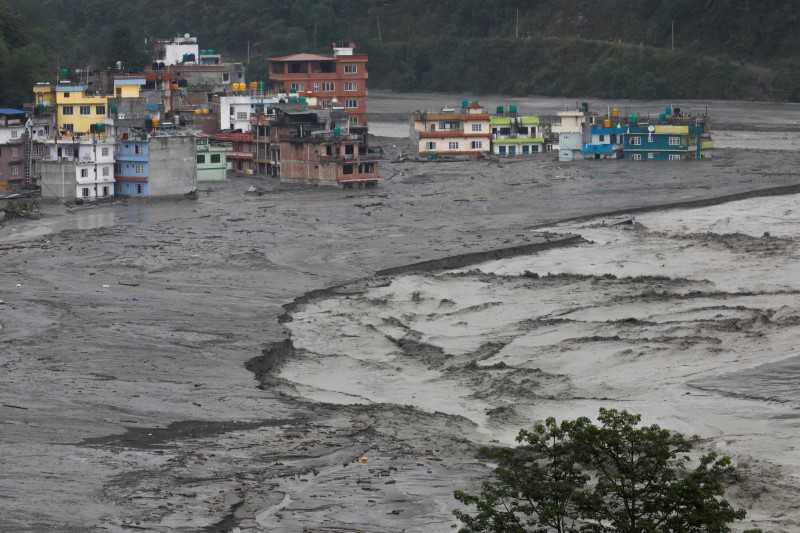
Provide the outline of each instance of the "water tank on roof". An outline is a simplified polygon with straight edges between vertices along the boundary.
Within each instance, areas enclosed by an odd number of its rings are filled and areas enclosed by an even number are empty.
[[[299,97],[299,99],[298,99],[300,103],[306,103],[306,97]]]
[[[184,53],[182,57],[182,61],[187,63],[189,55],[188,53]]]
[[[151,69],[154,71],[158,70],[159,66],[158,62],[153,62],[151,66]]]
[[[188,61],[190,62],[194,62],[196,61],[196,57],[194,53],[189,53],[188,56]]]
[[[498,115],[502,115],[504,112],[504,106],[500,105],[496,107],[496,112]]]
[[[335,127],[333,130],[333,134],[337,136],[341,134],[341,129],[339,127]]]
[[[618,108],[612,108],[611,111],[611,117],[616,118],[618,117],[619,113],[619,112]]]
[[[462,102],[462,108],[464,108],[464,109],[468,107],[469,101],[467,99],[463,99]]]
[[[665,114],[670,115],[674,112],[673,111],[672,106],[666,106],[665,110]]]
[[[153,118],[152,121],[152,125],[153,129],[154,129],[158,128],[159,124],[159,119],[157,118]]]
[[[197,115],[203,114],[202,113],[202,109],[198,108],[194,110],[194,114]]]
[[[517,106],[515,105],[510,105],[509,109],[510,113],[514,114],[517,113]]]
[[[215,51],[214,49],[211,49],[207,50],[208,55],[215,55]]]
[[[661,121],[665,121],[666,119],[666,113],[660,113],[659,116],[659,120]]]
[[[611,120],[609,119],[604,119],[603,122],[603,128],[610,128],[611,126]]]
[[[258,90],[263,91],[265,88],[265,82],[263,81],[259,81],[258,84]]]
[[[69,77],[69,70],[65,68],[63,69],[61,69],[61,79],[64,80],[68,79]]]
[[[115,105],[111,105],[109,109],[111,114],[117,114],[118,110],[117,106]]]
[[[638,116],[636,115],[631,115],[630,119],[630,123],[633,124],[637,124],[638,122]]]
[[[210,114],[210,108],[207,108],[203,109],[203,114],[207,115]]]
[[[208,51],[203,49],[204,50],[200,50],[200,55],[207,55]]]
[[[258,89],[258,82],[252,81],[254,82],[250,82],[250,90],[253,91],[257,91]]]

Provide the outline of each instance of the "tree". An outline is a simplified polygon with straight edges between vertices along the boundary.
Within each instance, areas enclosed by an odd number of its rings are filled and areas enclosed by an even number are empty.
[[[543,424],[537,424],[533,431],[521,430],[517,438],[523,445],[517,448],[482,448],[482,455],[498,462],[499,466],[495,471],[497,481],[484,483],[481,497],[473,496],[461,491],[455,491],[455,498],[468,505],[477,505],[478,513],[473,516],[461,511],[455,511],[456,516],[467,525],[461,532],[499,531],[515,533],[529,531],[541,532],[554,531],[564,533],[576,531],[577,500],[580,496],[579,490],[589,478],[577,466],[573,448],[568,440],[569,423],[564,422],[560,427],[552,417]]]
[[[699,457],[693,470],[687,466],[691,463],[690,452],[698,440],[653,425],[640,427],[641,416],[611,409],[600,409],[597,426],[585,417],[557,425],[553,418],[535,427],[533,432],[522,430],[517,439],[524,446],[481,451],[498,462],[493,481],[484,483],[481,494],[476,496],[457,490],[454,496],[462,503],[476,507],[476,512],[455,511],[455,515],[465,523],[462,533],[488,532],[537,533],[583,531],[597,533],[727,533],[731,522],[744,518],[745,510],[733,508],[724,498],[725,482],[734,472],[731,459],[711,453]]]

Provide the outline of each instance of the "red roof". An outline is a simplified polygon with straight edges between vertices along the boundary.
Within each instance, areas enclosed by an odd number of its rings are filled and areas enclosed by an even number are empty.
[[[324,56],[315,54],[303,53],[297,54],[271,58],[266,58],[270,61],[334,61],[336,57],[330,56]]]
[[[467,106],[470,108],[474,108],[472,109],[478,108],[482,108],[482,106],[476,102],[472,102]]]

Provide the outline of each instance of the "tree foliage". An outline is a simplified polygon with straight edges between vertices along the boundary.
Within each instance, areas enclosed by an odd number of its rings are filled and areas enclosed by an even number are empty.
[[[0,0],[0,49],[17,50],[34,43],[42,55],[34,63],[55,72],[58,67],[105,68],[119,61],[131,68],[142,63],[142,56],[156,39],[191,33],[198,37],[203,47],[220,51],[228,61],[247,61],[252,70],[251,82],[264,78],[264,58],[299,52],[329,53],[332,40],[356,40],[360,51],[370,55],[370,87],[407,91],[435,91],[503,94],[658,99],[708,98],[749,99],[756,83],[740,60],[770,64],[794,56],[800,43],[800,5],[796,2],[765,2],[755,0],[683,0],[644,3],[640,0],[436,0],[228,0],[220,4],[199,0],[120,0],[110,3],[99,0]],[[13,77],[3,76],[4,84],[24,86]]]
[[[725,483],[735,471],[729,458],[709,453],[692,462],[689,455],[697,441],[654,425],[640,426],[641,416],[611,409],[601,409],[597,425],[585,418],[558,423],[551,418],[531,431],[522,430],[516,439],[522,444],[515,448],[481,449],[484,455],[498,464],[493,480],[484,482],[480,494],[475,495],[462,491],[455,491],[455,498],[475,510],[455,510],[455,515],[465,524],[461,533],[494,532],[521,533],[525,532],[660,533],[725,533],[730,531],[729,524],[745,517],[744,509],[735,509],[724,499]]]

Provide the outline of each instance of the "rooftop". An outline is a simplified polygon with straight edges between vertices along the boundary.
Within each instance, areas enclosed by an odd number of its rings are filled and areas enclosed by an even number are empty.
[[[289,55],[280,57],[266,58],[270,61],[334,61],[337,59],[332,56],[326,56],[314,54],[304,53]]]

